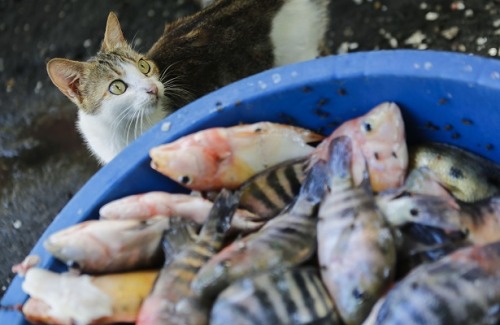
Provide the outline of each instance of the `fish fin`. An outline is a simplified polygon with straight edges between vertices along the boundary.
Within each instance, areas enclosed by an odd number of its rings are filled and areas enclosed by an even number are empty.
[[[170,264],[175,256],[180,252],[188,245],[194,243],[196,238],[196,230],[194,223],[186,220],[186,219],[178,217],[172,217],[169,229],[165,230],[163,237],[163,249],[165,256],[165,265]]]
[[[206,221],[201,230],[200,236],[209,236],[214,233],[219,234],[225,234],[231,225],[232,218],[237,209],[240,197],[240,191],[231,191],[226,189],[222,189],[215,199],[212,209],[210,211]]]
[[[322,199],[326,192],[327,188],[326,180],[328,179],[328,172],[327,165],[325,161],[320,160],[314,164],[309,171],[300,189],[299,198],[305,197],[309,202],[315,203],[319,203]],[[288,206],[292,206],[296,203],[294,202]]]
[[[345,136],[341,136],[336,138],[335,138],[330,142],[328,150],[328,158],[329,172],[333,178],[339,178],[344,179],[352,177],[351,172],[352,152],[353,150],[352,145],[352,141],[349,137]]]

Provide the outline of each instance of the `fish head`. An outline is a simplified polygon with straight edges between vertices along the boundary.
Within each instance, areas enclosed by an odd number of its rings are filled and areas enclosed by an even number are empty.
[[[351,137],[353,141],[353,159],[352,166],[354,182],[357,186],[362,182],[364,170],[368,167],[369,171],[370,180],[373,190],[377,192],[396,187],[402,186],[408,165],[408,153],[405,136],[405,127],[401,112],[398,106],[394,103],[385,102],[377,106],[364,115],[342,125],[334,132],[333,136],[336,137],[344,135]]]
[[[193,190],[209,190],[206,185],[211,183],[211,179],[217,172],[217,156],[213,154],[203,146],[192,146],[180,149],[173,146],[166,145],[152,148],[149,155],[152,159],[151,164],[152,168],[182,185]]]

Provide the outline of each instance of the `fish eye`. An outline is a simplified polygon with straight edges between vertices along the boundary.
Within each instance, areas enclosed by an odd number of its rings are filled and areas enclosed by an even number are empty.
[[[140,59],[138,62],[138,66],[140,71],[144,74],[146,75],[151,71],[151,67],[149,63],[145,60],[144,59]]]
[[[365,131],[368,132],[372,131],[373,128],[372,127],[371,123],[367,122],[364,122],[362,126]]]
[[[127,85],[123,81],[118,79],[119,80],[114,80],[109,86],[109,92],[115,95],[120,95],[124,93],[127,89]]]
[[[185,175],[181,176],[180,176],[178,180],[181,184],[186,185],[190,184],[191,182],[191,178],[189,176]]]

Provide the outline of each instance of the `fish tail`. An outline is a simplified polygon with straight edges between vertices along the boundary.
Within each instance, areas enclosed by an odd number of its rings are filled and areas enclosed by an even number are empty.
[[[332,178],[337,179],[346,179],[351,177],[352,146],[352,142],[350,138],[345,136],[341,136],[332,140],[329,145],[328,151],[329,155],[328,162],[329,171]]]
[[[320,160],[315,163],[309,171],[300,190],[299,198],[305,197],[309,202],[314,203],[319,203],[325,194],[326,192],[326,182],[328,174],[327,165],[324,161]]]
[[[240,196],[239,190],[234,192],[226,189],[223,189],[217,196],[214,202],[214,204],[204,225],[200,233],[201,238],[211,237],[215,235],[224,235],[230,227],[233,216],[237,209]]]
[[[179,253],[188,245],[193,243],[195,239],[195,232],[194,227],[192,223],[182,218],[175,217],[171,219],[170,228],[164,231],[162,246],[165,256],[165,265],[169,265],[173,260],[175,256]]]

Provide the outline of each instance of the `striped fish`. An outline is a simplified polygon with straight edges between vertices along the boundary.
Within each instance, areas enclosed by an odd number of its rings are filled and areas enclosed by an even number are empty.
[[[331,174],[329,187],[332,188],[320,205],[317,235],[318,245],[318,256],[321,269],[321,276],[338,310],[341,317],[346,324],[360,324],[366,317],[375,303],[387,288],[391,281],[394,272],[396,259],[396,248],[392,233],[382,214],[378,211],[372,192],[363,187],[354,187],[352,179],[351,168],[352,147],[350,138],[344,136],[333,139],[330,146],[331,158],[329,163]]]
[[[389,292],[377,315],[375,323],[384,325],[401,324],[409,325],[418,324],[498,324],[500,320],[500,241],[483,246],[473,246],[459,250],[433,263],[422,265],[414,270]]]
[[[301,184],[305,177],[306,158],[300,158],[287,161],[269,168],[257,174],[244,183],[240,189],[242,194],[240,200],[240,207],[254,213],[263,220],[267,220],[276,216],[295,199],[299,192]]]
[[[277,325],[281,324],[294,325],[303,324],[330,325],[341,324],[332,302],[319,277],[318,271],[313,268],[294,268],[283,271],[267,272],[250,278],[246,278],[236,282],[222,292],[218,297],[211,312],[210,325],[225,325],[229,324],[250,325]]]
[[[169,229],[165,235],[164,248],[166,252],[167,260],[157,279],[152,291],[142,306],[136,324],[205,324],[208,320],[208,313],[207,306],[194,295],[190,288],[191,282],[202,265],[221,248],[226,233],[230,227],[232,217],[236,210],[238,202],[239,194],[223,190],[218,196],[200,233],[194,242],[189,242],[190,235],[184,223],[180,226]]]
[[[213,298],[232,282],[265,271],[280,267],[290,267],[295,266],[307,260],[316,250],[316,238],[317,209],[326,189],[326,166],[324,161],[318,161],[308,174],[298,196],[297,200],[290,209],[271,220],[259,231],[234,242],[212,258],[207,264],[202,267],[192,283],[192,290],[204,297]]]

